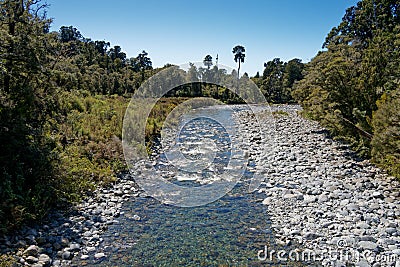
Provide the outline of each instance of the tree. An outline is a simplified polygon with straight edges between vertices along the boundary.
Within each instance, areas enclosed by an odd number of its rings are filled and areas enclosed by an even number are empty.
[[[98,53],[100,53],[103,57],[106,53],[109,46],[110,48],[110,42],[100,41],[96,41],[94,42],[95,46],[95,47]]]
[[[355,41],[361,43],[362,47],[367,47],[370,40],[372,40],[375,35],[377,30],[383,30],[388,32],[393,31],[396,26],[400,24],[400,2],[397,0],[366,0],[362,1],[359,1],[356,6],[353,6],[347,9],[342,21],[338,27],[334,27],[328,35],[323,46],[325,49],[330,43],[337,44],[341,43],[350,44]]]
[[[202,94],[202,89],[199,75],[199,71],[195,64],[191,63],[189,63],[189,68],[186,76],[188,80],[188,83],[190,80],[191,84],[191,95],[194,96],[201,96]]]
[[[399,89],[399,83],[400,69],[398,48],[400,43],[400,4],[398,0],[364,0],[357,3],[357,5],[348,9],[339,26],[332,29],[328,35],[324,44],[325,51],[320,53],[307,65],[304,79],[296,85],[293,95],[303,107],[304,112],[320,122],[324,126],[328,128],[332,134],[348,142],[361,156],[370,156],[371,148],[375,157],[389,159],[398,159],[388,147],[394,144],[392,137],[385,136],[388,132],[385,127],[397,129],[395,125],[390,126],[393,117],[396,121],[397,103],[394,99],[399,95],[390,93]],[[391,116],[388,120],[383,119],[386,115]],[[385,151],[380,154],[378,151]]]
[[[59,31],[59,37],[62,43],[63,42],[79,41],[83,40],[83,36],[81,34],[77,29],[72,26],[62,26]]]
[[[304,64],[303,64],[301,59],[296,58],[289,61],[285,64],[284,75],[284,87],[287,88],[292,88],[293,84],[297,81],[299,81],[304,78],[303,75]]]
[[[204,58],[203,63],[207,68],[209,70],[212,65],[213,65],[212,60],[212,59],[211,55],[208,55]]]
[[[145,70],[149,70],[152,69],[152,62],[150,58],[149,59],[148,54],[144,49],[136,58],[132,59],[132,64],[133,70],[138,71],[140,71],[142,76],[142,82],[144,81],[145,77]]]
[[[45,126],[51,113],[50,107],[54,106],[54,96],[52,92],[52,86],[49,81],[50,71],[48,67],[50,53],[53,49],[53,35],[49,34],[50,20],[45,19],[42,11],[47,6],[37,1],[2,0],[0,4],[2,16],[0,20],[0,69],[0,177],[0,232],[3,227],[13,226],[44,211],[54,195],[52,189],[54,184],[51,183],[52,170],[50,156],[52,142],[47,138]]]
[[[245,48],[243,46],[239,45],[238,45],[234,47],[232,52],[234,55],[234,59],[237,64],[238,62],[238,79],[240,74],[240,69],[241,63],[244,63],[245,53]]]
[[[261,83],[261,89],[265,95],[268,100],[275,103],[279,103],[284,102],[283,96],[283,81],[285,66],[284,62],[279,59],[280,58],[276,58],[264,64],[265,68],[263,72],[263,80]]]
[[[121,47],[116,45],[112,48],[111,48],[109,52],[109,56],[111,57],[112,61],[119,59],[123,61],[123,63],[126,59],[126,54],[123,52],[122,51]]]

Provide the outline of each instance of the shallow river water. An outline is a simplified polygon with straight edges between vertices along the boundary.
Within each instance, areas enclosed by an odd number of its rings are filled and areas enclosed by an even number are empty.
[[[103,237],[107,258],[99,262],[95,266],[285,266],[292,265],[301,266],[301,263],[268,262],[258,259],[258,252],[268,246],[269,251],[283,249],[275,243],[266,206],[261,203],[263,196],[256,191],[249,193],[248,188],[254,167],[254,163],[250,161],[242,179],[228,194],[218,200],[203,206],[186,208],[163,204],[144,193],[137,197],[132,197],[131,201],[124,203],[123,214],[119,219],[119,224],[111,225]],[[212,171],[208,169],[198,173],[198,179],[176,179],[176,177],[184,177],[188,175],[185,171],[173,169],[166,162],[165,154],[158,155],[156,168],[161,172],[169,173],[170,180],[176,184],[181,184],[187,186],[198,186],[202,180],[210,181],[226,168],[231,152],[229,144],[231,140],[224,129],[218,121],[233,122],[231,108],[202,109],[196,119],[183,120],[180,135],[178,141],[186,145],[181,148],[189,158],[199,156],[189,152],[206,148],[205,144],[201,141],[204,136],[215,142],[214,151],[216,156],[214,160]]]

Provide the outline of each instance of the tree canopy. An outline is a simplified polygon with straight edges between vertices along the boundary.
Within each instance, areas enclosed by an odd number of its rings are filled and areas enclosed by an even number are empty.
[[[307,115],[319,121],[330,130],[332,134],[350,143],[359,154],[365,156],[372,156],[373,161],[395,171],[391,172],[399,177],[400,153],[400,144],[393,140],[398,139],[400,110],[395,99],[400,89],[400,57],[398,48],[400,43],[400,3],[395,0],[363,0],[347,10],[342,22],[338,27],[334,27],[328,35],[323,46],[326,50],[319,53],[305,68],[305,78],[295,85],[294,98],[301,103]],[[387,126],[390,132],[383,130]]]
[[[241,63],[244,63],[245,55],[245,48],[243,46],[239,45],[238,45],[233,48],[232,52],[234,55],[234,60],[237,64],[238,62],[238,78],[239,78]]]

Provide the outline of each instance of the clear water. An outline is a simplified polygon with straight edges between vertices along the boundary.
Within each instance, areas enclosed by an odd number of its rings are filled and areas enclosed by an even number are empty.
[[[141,196],[132,198],[130,202],[125,202],[123,210],[125,214],[118,219],[121,223],[110,226],[103,238],[107,258],[100,262],[92,260],[81,263],[81,265],[112,266],[283,266],[292,265],[301,266],[301,263],[290,263],[280,262],[268,263],[258,260],[257,253],[267,245],[272,249],[280,249],[275,243],[267,208],[261,202],[265,196],[256,192],[248,193],[248,185],[252,175],[251,171],[247,170],[241,182],[237,184],[233,190],[221,199],[207,205],[193,208],[182,208],[165,205],[150,197]],[[203,125],[208,123],[210,128],[214,128],[216,134],[212,136],[226,150],[218,151],[215,162],[217,166],[216,171],[221,171],[227,164],[226,160],[230,155],[229,146],[223,146],[230,140],[219,124],[209,120],[196,120],[182,128],[181,141],[193,137],[193,130],[205,135],[211,130]],[[212,111],[214,116],[233,121],[230,109],[217,108],[219,109],[200,110],[203,116]],[[142,218],[138,221],[133,219],[134,214]],[[166,158],[160,155],[159,159],[162,161]],[[255,167],[251,161],[248,166]],[[191,183],[186,181],[186,185]]]

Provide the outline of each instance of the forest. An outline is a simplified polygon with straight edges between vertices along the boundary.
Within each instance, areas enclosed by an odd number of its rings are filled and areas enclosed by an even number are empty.
[[[37,1],[1,0],[0,39],[0,161],[0,232],[14,229],[30,220],[41,220],[53,207],[66,206],[77,201],[100,185],[106,185],[115,180],[118,174],[126,169],[121,144],[122,120],[131,96],[145,80],[169,66],[167,62],[163,68],[153,68],[150,55],[144,50],[135,57],[129,58],[119,45],[111,47],[109,42],[92,40],[84,36],[73,26],[63,26],[57,32],[49,31],[52,21],[46,17],[47,4]],[[400,6],[397,0],[364,0],[347,10],[340,24],[328,33],[321,51],[307,64],[296,58],[286,62],[276,58],[265,63],[263,71],[251,77],[246,73],[239,77],[241,63],[245,63],[245,46],[233,47],[232,59],[239,64],[237,73],[242,85],[251,80],[259,87],[269,103],[299,103],[303,108],[303,116],[318,121],[329,130],[331,135],[351,145],[360,157],[368,158],[394,175],[400,178]],[[189,97],[203,96],[216,98],[226,103],[243,103],[242,99],[225,88],[201,82],[204,75],[216,75],[227,82],[235,83],[231,76],[217,66],[210,55],[205,55],[202,68],[191,64],[190,74],[199,81],[176,88],[163,98],[152,112],[147,131],[149,140],[157,131],[162,121],[175,106]]]

